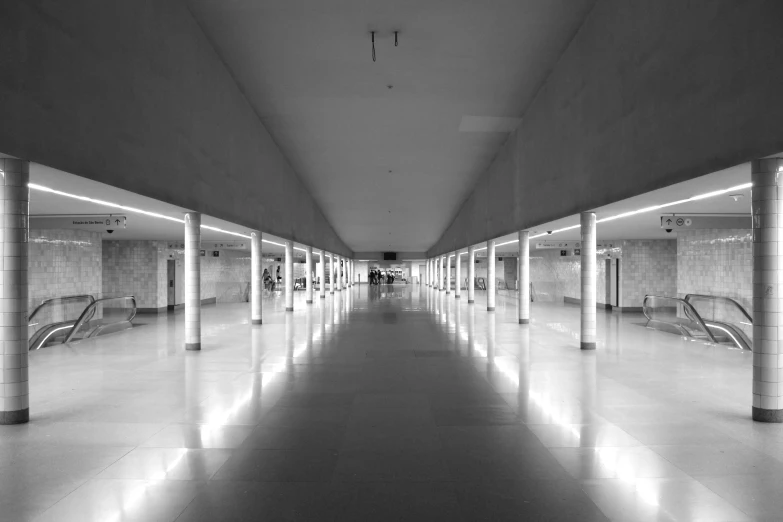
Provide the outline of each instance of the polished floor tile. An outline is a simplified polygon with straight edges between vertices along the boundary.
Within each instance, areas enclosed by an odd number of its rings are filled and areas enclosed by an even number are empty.
[[[231,450],[221,449],[154,448],[137,448],[124,456],[97,476],[98,479],[129,479],[152,480],[208,480],[229,458],[232,454]]]
[[[206,306],[202,310],[203,348],[198,354],[183,351],[183,313],[138,317],[144,327],[31,354],[31,424],[0,427],[0,519],[78,521],[364,520],[489,521],[515,520],[718,521],[777,520],[783,507],[778,491],[783,475],[783,426],[755,424],[749,420],[752,362],[747,353],[685,342],[678,337],[639,327],[637,315],[598,312],[598,350],[589,354],[579,350],[579,307],[536,301],[530,326],[518,325],[514,294],[499,291],[496,313],[486,314],[481,291],[474,306],[421,286],[399,285],[388,291],[360,286],[305,307],[303,293],[295,293],[295,313],[285,313],[281,295],[266,298],[264,326],[249,325],[247,303]]]
[[[494,522],[514,522],[522,520],[544,520],[554,522],[582,521],[587,522],[603,522],[609,520],[584,492],[578,482],[571,480],[501,480],[481,482],[460,482],[455,485],[464,520]]]

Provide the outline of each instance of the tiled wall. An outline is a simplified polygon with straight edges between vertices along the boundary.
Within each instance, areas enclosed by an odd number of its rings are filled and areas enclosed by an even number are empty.
[[[621,298],[620,303],[623,308],[641,308],[645,295],[676,296],[677,292],[678,257],[677,253],[678,247],[677,240],[626,240],[622,242],[622,257],[620,273],[620,288]]]
[[[70,295],[88,294],[96,296],[102,294],[102,245],[100,233],[77,230],[54,230],[32,229],[29,232],[29,263],[28,267],[29,287],[29,308],[30,313],[43,299]]]
[[[165,307],[167,303],[166,286],[166,272],[164,244],[156,241],[129,241],[105,240],[103,244],[103,289],[105,296],[114,296],[135,295],[138,308],[158,308]]]
[[[566,298],[581,299],[580,275],[581,263],[580,257],[575,255],[561,256],[559,250],[553,249],[547,249],[535,250],[531,248],[530,261],[530,277],[533,288],[533,299],[544,302],[561,302]],[[604,303],[606,291],[606,270],[604,261],[600,258],[596,268],[597,279],[596,284],[597,303]]]
[[[682,232],[678,232],[677,245],[677,292],[681,298],[688,293],[708,294],[733,298],[738,301],[752,314],[752,238],[750,230],[727,230],[705,229]]]

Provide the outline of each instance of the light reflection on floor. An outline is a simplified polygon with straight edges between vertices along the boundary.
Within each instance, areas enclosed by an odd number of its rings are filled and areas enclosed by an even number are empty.
[[[205,306],[203,352],[182,351],[182,314],[152,318],[145,328],[38,352],[31,357],[32,422],[26,426],[0,428],[0,503],[8,520],[170,520],[273,519],[295,515],[304,520],[607,520],[773,520],[783,503],[769,488],[783,477],[783,432],[780,426],[760,425],[749,421],[750,354],[684,341],[678,337],[638,327],[634,315],[599,314],[598,351],[587,353],[578,349],[579,307],[535,302],[530,326],[517,325],[514,295],[499,295],[496,313],[486,313],[483,293],[477,292],[475,306],[444,292],[416,286],[369,287],[365,285],[304,305],[304,295],[296,294],[296,313],[284,313],[281,297],[267,299],[264,326],[248,325],[248,304]]]

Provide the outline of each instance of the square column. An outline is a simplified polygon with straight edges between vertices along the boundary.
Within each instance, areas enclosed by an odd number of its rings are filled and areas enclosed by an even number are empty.
[[[491,240],[487,242],[488,275],[487,280],[487,311],[494,311],[496,299],[495,298],[496,291],[495,272],[495,240]]]
[[[427,286],[430,286],[431,276],[431,259],[427,259],[425,265],[425,281]]]
[[[259,231],[251,231],[251,324],[262,324],[262,308],[263,286],[262,242],[262,233]]]
[[[326,269],[325,270],[326,262],[326,253],[322,250],[320,254],[320,262],[318,268],[319,290],[319,294],[321,299],[325,299],[326,285],[325,279]]]
[[[475,246],[469,246],[468,251],[468,281],[467,285],[468,297],[468,304],[473,304],[475,299],[475,283],[474,285],[475,277]]]
[[[196,212],[185,213],[185,248],[184,252],[185,270],[185,350],[197,351],[201,349],[201,322],[200,312],[201,308],[200,267],[200,248],[201,214]]]
[[[0,190],[2,205],[0,212],[2,216],[0,242],[2,246],[2,283],[0,287],[0,302],[2,309],[0,316],[0,325],[3,335],[0,345],[2,364],[0,375],[0,425],[29,423],[28,340],[28,248],[29,214],[29,162],[10,158],[0,158]]]
[[[306,284],[305,288],[306,292],[306,304],[313,304],[313,279],[312,275],[313,271],[313,252],[311,246],[306,246]]]
[[[460,299],[461,291],[461,256],[458,250],[455,254],[455,299]]]
[[[753,160],[751,174],[752,183],[753,271],[752,275],[753,299],[753,358],[752,419],[761,422],[783,423],[783,327],[783,311],[781,307],[783,292],[783,223],[780,216],[783,206],[783,158]]]
[[[285,287],[285,299],[286,311],[293,311],[293,294],[294,290],[293,271],[293,243],[290,241],[285,241],[285,265],[284,269]]]
[[[596,346],[596,326],[597,322],[596,299],[596,216],[591,212],[584,212],[580,214],[581,234],[581,341],[580,346],[582,350],[594,350]]]
[[[529,231],[519,231],[518,234],[518,268],[518,306],[519,324],[528,324],[530,321],[530,276],[529,235]]]
[[[451,283],[450,285],[451,265],[451,259],[448,253],[445,257],[446,267],[446,283],[445,281],[446,289],[446,295],[450,294],[450,289]]]

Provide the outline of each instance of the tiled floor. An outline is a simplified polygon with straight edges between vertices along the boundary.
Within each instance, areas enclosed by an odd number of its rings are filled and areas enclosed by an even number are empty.
[[[307,306],[299,293],[294,314],[283,312],[281,298],[267,300],[264,326],[250,326],[248,304],[205,307],[203,314],[203,351],[196,353],[183,351],[183,315],[141,318],[149,323],[133,330],[77,344],[42,350],[31,355],[31,424],[0,428],[0,520],[105,521],[333,520],[337,521],[672,520],[734,521],[783,519],[783,426],[752,423],[750,419],[751,354],[687,341],[639,326],[640,316],[599,314],[599,350],[580,352],[578,307],[535,303],[530,327],[517,325],[514,297],[499,296],[495,314],[487,314],[480,294],[475,306],[425,287],[398,286],[386,288],[361,286]]]

